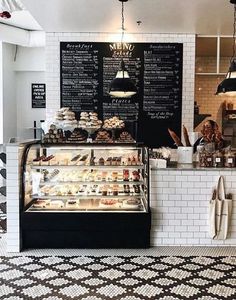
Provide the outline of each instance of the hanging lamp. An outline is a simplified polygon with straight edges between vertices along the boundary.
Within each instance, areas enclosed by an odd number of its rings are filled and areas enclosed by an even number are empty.
[[[122,5],[121,16],[121,27],[122,31],[121,40],[121,60],[119,68],[115,78],[112,81],[109,88],[109,94],[114,97],[125,98],[130,97],[136,94],[137,93],[137,89],[135,85],[132,80],[131,80],[127,71],[125,67],[125,64],[123,58],[123,49],[124,29],[125,31],[124,22],[124,2],[126,2],[129,0],[118,0],[120,1]]]
[[[226,75],[224,80],[218,85],[216,95],[235,96],[236,96],[236,56],[235,58],[236,50],[236,4],[236,0],[230,0],[230,3],[234,4],[234,14],[233,33],[233,52],[232,56],[230,60],[230,66],[228,71]]]

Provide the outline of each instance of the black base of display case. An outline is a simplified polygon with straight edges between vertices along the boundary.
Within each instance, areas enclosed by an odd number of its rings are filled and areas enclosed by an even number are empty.
[[[21,237],[22,249],[31,248],[146,248],[150,247],[151,212],[145,213],[88,213],[51,213],[29,212],[31,213],[24,212],[21,221]]]

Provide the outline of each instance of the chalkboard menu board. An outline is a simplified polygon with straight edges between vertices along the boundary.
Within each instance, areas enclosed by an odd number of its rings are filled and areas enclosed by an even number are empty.
[[[37,83],[33,83],[31,84],[32,98],[32,108],[45,108],[46,106],[46,85],[44,84]]]
[[[78,118],[81,111],[94,111],[98,112],[100,118],[104,119],[109,118],[115,115],[126,121],[128,127],[136,128],[136,139],[140,142],[144,142],[148,147],[173,146],[173,142],[168,133],[168,128],[172,129],[181,136],[182,87],[183,44],[179,43],[125,43],[124,46],[123,56],[129,75],[136,85],[138,89],[138,93],[130,98],[113,98],[108,93],[109,85],[116,75],[121,59],[121,43],[64,42],[60,43],[60,71],[61,107],[69,107],[76,113]]]

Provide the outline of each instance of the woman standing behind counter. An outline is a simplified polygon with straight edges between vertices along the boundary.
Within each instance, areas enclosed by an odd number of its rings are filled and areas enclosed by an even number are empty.
[[[219,127],[217,123],[215,121],[211,120],[207,120],[204,124],[202,130],[201,129],[202,136],[195,142],[194,147],[194,152],[196,152],[198,146],[205,146],[208,144],[213,146],[215,148],[211,150],[220,150],[226,146],[226,143],[222,136],[221,132],[219,131]]]

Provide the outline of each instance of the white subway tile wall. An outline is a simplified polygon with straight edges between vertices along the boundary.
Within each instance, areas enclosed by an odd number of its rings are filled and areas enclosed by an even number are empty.
[[[6,182],[7,186],[7,252],[20,252],[20,216],[19,212],[20,202],[20,189],[19,166],[19,161],[22,155],[23,147],[18,147],[18,145],[12,145],[6,147],[7,162],[7,178]]]
[[[236,197],[236,181],[235,170],[211,170],[198,171],[188,170],[179,171],[165,169],[167,170],[152,170],[150,181],[150,202],[152,213],[151,244],[154,246],[167,245],[184,246],[188,245],[213,246],[219,245],[236,246],[236,213],[235,209]],[[208,203],[211,198],[213,189],[216,185],[220,175],[224,176],[225,181],[226,193],[233,193],[233,210],[228,239],[224,241],[218,240],[213,240],[209,237],[208,210]],[[177,187],[172,184],[175,182],[180,183],[181,187]]]
[[[60,45],[60,41],[104,42],[108,42],[117,41],[117,35],[106,33],[72,33],[50,32],[46,34],[46,87],[47,91],[46,114],[47,121],[53,118],[55,111],[60,108],[60,59],[59,55]],[[189,131],[193,131],[193,112],[194,102],[195,56],[195,35],[189,34],[129,34],[130,41],[135,42],[170,42],[183,43],[183,81],[182,114],[182,122],[187,127]]]

